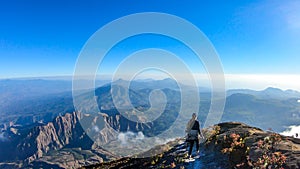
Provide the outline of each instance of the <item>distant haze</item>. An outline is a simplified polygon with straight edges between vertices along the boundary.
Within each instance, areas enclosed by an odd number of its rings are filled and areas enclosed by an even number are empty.
[[[300,91],[300,75],[292,74],[225,74],[225,81],[226,85],[225,88],[228,89],[246,89],[261,90],[265,89],[269,87],[279,88],[283,90],[291,89],[294,90]],[[211,85],[208,74],[200,73],[196,74],[194,74],[194,77],[197,82],[199,87],[210,87]],[[137,78],[140,79],[146,79],[148,78],[156,79],[172,78],[167,76],[161,75],[155,75],[145,74],[145,76],[142,75]],[[185,79],[185,75],[181,74],[183,75],[179,76],[183,78],[181,79],[176,79],[180,82],[184,84],[189,85],[190,81],[190,79]],[[132,77],[128,77],[124,76],[121,78],[128,80]],[[108,75],[102,77],[109,77],[109,75]]]
[[[261,90],[265,89],[269,87],[279,88],[285,90],[290,89],[300,91],[300,75],[292,74],[224,74],[225,77],[226,89],[246,89]],[[208,74],[200,73],[193,75],[199,87],[203,87],[210,88],[211,85]],[[57,80],[72,80],[72,76],[70,75],[68,76],[60,76],[38,77],[11,78],[14,79],[24,80],[29,79],[34,79]],[[160,80],[166,78],[172,78],[162,74],[143,74],[133,79],[135,80],[144,79],[142,80],[149,79]],[[97,80],[111,81],[113,75],[104,74],[95,76]],[[190,80],[185,79],[185,75],[181,75],[182,79],[176,79],[181,83],[188,85],[191,83]],[[82,78],[82,80],[93,80],[94,76],[87,76]],[[121,78],[125,80],[131,80],[132,77],[125,76],[124,74]]]

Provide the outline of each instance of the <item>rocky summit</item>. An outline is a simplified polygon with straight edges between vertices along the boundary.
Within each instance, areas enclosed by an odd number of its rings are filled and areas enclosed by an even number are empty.
[[[201,149],[200,154],[193,153],[193,159],[191,160],[187,159],[187,146],[183,138],[179,138],[164,145],[158,146],[151,150],[154,154],[157,149],[162,149],[166,152],[151,157],[139,158],[123,158],[112,161],[84,167],[82,168],[114,168],[118,169],[135,168],[171,168],[188,169],[197,168],[214,169],[218,168],[222,169],[239,168],[245,169],[256,168],[274,168],[295,169],[300,168],[300,140],[295,138],[280,135],[271,131],[264,131],[258,128],[249,126],[245,124],[236,122],[226,122],[214,126],[204,130],[204,134],[206,138],[201,144]]]

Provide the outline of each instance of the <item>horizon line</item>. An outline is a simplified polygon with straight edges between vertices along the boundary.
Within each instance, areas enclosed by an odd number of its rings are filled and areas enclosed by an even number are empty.
[[[300,91],[300,75],[292,74],[224,74],[226,86],[226,90],[235,89],[244,89],[263,90],[269,88],[269,87],[276,88],[283,90],[293,90]],[[0,80],[64,80],[69,81],[73,80],[74,75],[54,75],[54,76],[18,77],[4,78],[0,78]],[[209,75],[202,73],[194,73],[194,79],[197,81],[198,87],[202,87],[211,88]],[[112,74],[99,74],[95,76],[87,75],[89,76],[76,76],[81,78],[77,80],[95,80],[112,81]],[[157,80],[161,80],[172,77],[160,76],[153,76],[139,76],[134,80],[150,80],[148,79]],[[181,79],[173,79],[187,85],[190,83],[183,78]],[[116,79],[131,80],[125,77],[115,78]]]

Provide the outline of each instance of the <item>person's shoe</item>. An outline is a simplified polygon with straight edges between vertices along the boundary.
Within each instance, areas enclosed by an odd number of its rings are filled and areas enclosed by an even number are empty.
[[[186,162],[191,162],[195,161],[194,157],[193,159],[191,155],[189,155],[187,160],[186,158],[185,161]]]

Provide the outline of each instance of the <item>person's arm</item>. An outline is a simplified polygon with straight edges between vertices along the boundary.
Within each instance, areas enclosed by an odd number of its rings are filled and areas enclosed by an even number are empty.
[[[200,122],[199,123],[199,133],[202,139],[203,138],[204,138],[203,134],[202,134]]]
[[[199,120],[198,122],[197,120],[197,126],[198,124],[197,131],[198,129],[198,134],[201,135],[200,124]]]

